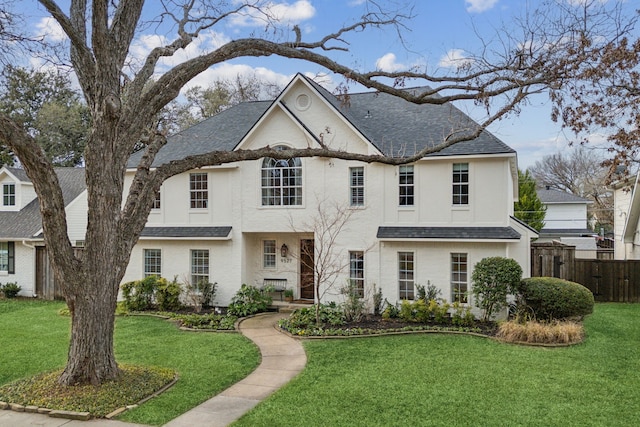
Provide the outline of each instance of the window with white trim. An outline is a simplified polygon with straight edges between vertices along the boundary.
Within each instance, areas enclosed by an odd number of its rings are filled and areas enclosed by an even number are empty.
[[[191,284],[195,285],[199,283],[209,283],[209,250],[191,250]]]
[[[160,191],[157,191],[155,194],[154,200],[152,206],[152,210],[157,210],[161,208],[161,196]]]
[[[414,165],[404,165],[399,167],[399,206],[414,206]]]
[[[190,208],[195,209],[204,209],[208,208],[208,173],[190,173]]]
[[[350,175],[350,206],[355,207],[364,206],[364,167],[349,167]]]
[[[302,205],[302,163],[299,158],[281,159],[265,158],[262,163],[261,172],[261,202],[262,206],[298,206]],[[288,147],[282,146],[278,146],[274,149],[283,150]]]
[[[451,302],[468,303],[468,289],[467,258],[467,253],[451,253],[451,283],[452,295]]]
[[[468,205],[469,199],[469,163],[453,163],[453,175],[452,179],[453,183],[453,199],[452,201],[453,205]]]
[[[146,277],[154,275],[160,277],[162,273],[161,250],[159,249],[144,249],[144,277]]]
[[[354,285],[354,289],[357,293],[360,298],[364,298],[364,252],[360,251],[349,251],[349,272],[350,282]]]
[[[263,268],[276,268],[276,240],[263,240]]]
[[[414,300],[414,252],[398,252],[398,272],[399,294],[399,298],[403,300]]]
[[[11,274],[15,274],[15,242],[0,242],[0,272]]]
[[[15,200],[15,184],[11,183],[9,184],[3,184],[3,189],[2,200],[3,206],[15,206],[16,201]]]

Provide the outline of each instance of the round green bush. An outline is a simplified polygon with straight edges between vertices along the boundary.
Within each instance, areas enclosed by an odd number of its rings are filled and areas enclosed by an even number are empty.
[[[523,297],[527,306],[531,308],[537,319],[541,320],[556,319],[563,319],[573,317],[581,317],[593,312],[594,298],[590,290],[580,284],[561,279],[550,277],[535,277],[522,280],[519,288],[519,292]]]

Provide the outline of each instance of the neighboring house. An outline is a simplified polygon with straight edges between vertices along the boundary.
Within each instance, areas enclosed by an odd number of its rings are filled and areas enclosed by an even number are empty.
[[[0,283],[16,282],[22,288],[20,296],[43,296],[49,298],[54,298],[53,277],[44,245],[39,204],[33,185],[23,169],[3,166],[0,170]],[[56,173],[62,189],[69,228],[69,237],[72,243],[81,244],[84,238],[87,221],[86,216],[87,209],[86,188],[83,168],[55,168]]]
[[[390,303],[416,297],[416,285],[435,284],[447,300],[467,302],[473,266],[484,257],[499,256],[517,259],[527,278],[530,270],[530,241],[537,233],[513,217],[513,205],[518,193],[516,152],[485,130],[476,140],[460,143],[431,154],[412,164],[397,166],[324,158],[265,159],[226,164],[189,171],[168,179],[161,188],[145,228],[133,252],[123,281],[137,280],[153,273],[170,279],[218,282],[216,303],[225,306],[243,283],[260,286],[266,283],[281,283],[294,290],[296,298],[313,300],[313,271],[319,256],[327,253],[313,217],[320,211],[329,216],[337,204],[352,215],[331,247],[339,274],[334,287],[324,298],[341,301],[338,290],[350,279],[369,297],[378,286]],[[158,153],[154,165],[214,150],[253,149],[263,147],[319,147],[321,142],[334,149],[366,154],[403,155],[440,143],[447,135],[476,128],[477,124],[452,105],[416,105],[386,94],[372,93],[352,94],[342,101],[306,77],[297,74],[275,101],[242,103],[177,134]],[[131,157],[125,183],[129,186],[142,153],[136,153]]]
[[[546,207],[545,226],[539,233],[538,243],[557,241],[576,247],[575,258],[582,258],[593,259],[597,258],[597,251],[596,234],[587,228],[587,205],[594,203],[590,200],[547,186],[536,190],[539,198]]]
[[[620,180],[611,185],[614,192],[614,259],[619,260],[631,260],[640,259],[640,194],[638,194],[638,178],[640,175],[634,175]]]

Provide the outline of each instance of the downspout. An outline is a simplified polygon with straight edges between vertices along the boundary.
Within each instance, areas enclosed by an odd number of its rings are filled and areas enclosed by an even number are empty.
[[[22,240],[21,242],[23,246],[27,247],[33,251],[33,267],[34,269],[33,274],[34,279],[36,275],[36,254],[35,256],[36,247],[33,245],[28,244],[26,240]],[[32,296],[33,298],[37,298],[37,294],[35,292],[35,282],[34,280]]]

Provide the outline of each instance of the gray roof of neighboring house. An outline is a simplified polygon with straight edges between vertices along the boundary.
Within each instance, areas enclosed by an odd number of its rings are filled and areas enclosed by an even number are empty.
[[[540,237],[563,236],[571,236],[578,237],[588,235],[586,236],[596,235],[597,233],[591,230],[584,228],[578,228],[574,229],[566,228],[561,229],[545,228],[540,229]]]
[[[0,212],[0,238],[9,239],[32,238],[42,227],[38,198],[36,198],[19,211],[11,212]],[[62,189],[65,206],[75,199],[86,189],[84,168],[54,168]],[[12,168],[7,168],[13,174],[23,182],[31,182],[22,169]]]
[[[520,233],[510,227],[414,227],[406,226],[396,227],[380,226],[376,237],[382,239],[460,239],[464,240],[471,239],[484,239],[516,240],[521,237]]]
[[[561,204],[566,203],[585,204],[589,204],[593,203],[591,200],[569,193],[560,190],[547,188],[540,189],[536,189],[537,194],[540,200],[545,204]]]
[[[374,145],[385,155],[397,156],[401,153],[410,155],[428,146],[434,146],[442,142],[445,137],[451,134],[453,129],[469,132],[477,128],[478,124],[451,104],[437,105],[428,104],[418,105],[389,94],[373,92],[350,94],[348,105],[313,81],[303,76],[319,93]],[[159,151],[154,162],[155,166],[190,156],[218,150],[233,150],[273,103],[271,100],[241,103],[226,110],[170,137],[168,143]],[[515,154],[515,151],[502,142],[488,131],[484,131],[474,140],[462,142],[428,155],[428,157],[478,154]],[[130,157],[128,167],[135,168],[143,154],[142,150]],[[406,89],[420,92],[426,88]]]
[[[231,226],[205,227],[200,227],[191,226],[187,227],[145,227],[141,234],[141,238],[147,237],[148,238],[224,238],[228,237],[232,228]]]

